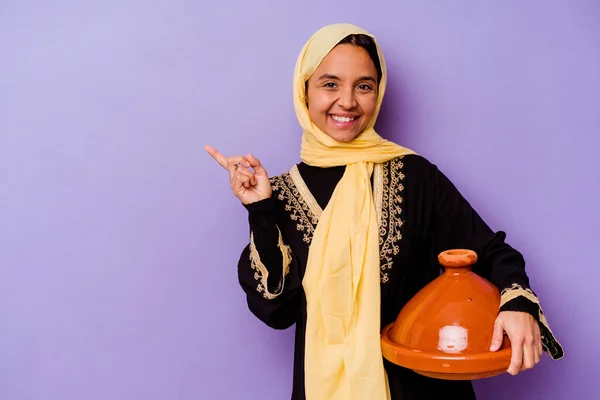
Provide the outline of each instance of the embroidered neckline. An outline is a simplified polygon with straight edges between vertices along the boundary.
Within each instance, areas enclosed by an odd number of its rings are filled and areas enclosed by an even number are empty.
[[[279,176],[270,179],[273,193],[277,195],[278,200],[284,202],[284,208],[289,214],[290,219],[296,223],[296,227],[298,231],[303,232],[303,242],[310,244],[314,230],[318,221],[318,217],[314,214],[300,195],[299,191],[294,182],[289,172],[287,172]]]
[[[405,176],[402,170],[404,165],[401,157],[388,161],[386,168],[382,169],[382,199],[379,242],[380,246],[380,259],[381,279],[383,283],[389,281],[388,271],[392,269],[393,257],[399,253],[399,243],[402,238],[402,233],[401,229],[404,222],[402,219],[403,209],[402,211],[403,202],[402,193],[404,189],[403,183]]]
[[[374,165],[374,180],[373,184],[374,190],[374,197],[377,219],[378,227],[381,227],[382,221],[383,196],[384,186],[384,182],[383,178],[384,172],[384,165],[380,163]]]
[[[317,219],[320,219],[323,211],[306,184],[302,177],[296,164],[289,171],[290,176],[294,183],[298,191],[301,198],[308,206],[311,211]]]
[[[373,191],[379,234],[381,283],[389,282],[389,272],[392,268],[393,258],[399,251],[399,242],[402,238],[401,228],[404,222],[402,218],[402,193],[404,189],[403,183],[404,179],[402,157],[383,163],[375,164],[373,174]],[[284,208],[292,221],[296,223],[296,229],[303,234],[303,241],[310,245],[315,230],[323,210],[310,191],[301,175],[296,164],[287,172],[279,176],[271,178],[271,183],[274,195],[284,204]]]
[[[289,172],[290,177],[294,183],[302,200],[305,202],[314,216],[319,220],[323,212],[323,210],[306,184],[300,173],[297,165],[294,165]],[[376,211],[378,226],[381,226],[382,209],[383,201],[383,185],[384,181],[383,176],[383,164],[379,163],[374,165],[374,199],[376,207]]]

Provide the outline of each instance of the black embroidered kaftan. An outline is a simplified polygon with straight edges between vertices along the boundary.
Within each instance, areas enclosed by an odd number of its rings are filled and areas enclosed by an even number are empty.
[[[540,324],[545,350],[554,358],[562,358],[562,349],[553,337],[534,294],[530,289],[523,256],[505,242],[505,233],[492,231],[448,179],[430,162],[418,155],[407,155],[375,166],[372,181],[380,229],[381,298],[381,328],[395,320],[402,307],[422,288],[441,274],[437,255],[446,249],[465,248],[475,250],[479,258],[472,271],[486,278],[504,292],[501,310],[521,311],[531,313]],[[296,323],[295,357],[291,400],[304,400],[304,336],[306,324],[306,302],[302,286],[311,240],[318,221],[346,167],[320,168],[300,163],[284,174],[271,178],[273,193],[272,198],[248,205],[251,242],[243,251],[238,265],[239,281],[247,296],[248,306],[252,313],[271,328],[285,329]],[[393,400],[452,399],[476,399],[470,381],[448,381],[429,378],[384,361]]]

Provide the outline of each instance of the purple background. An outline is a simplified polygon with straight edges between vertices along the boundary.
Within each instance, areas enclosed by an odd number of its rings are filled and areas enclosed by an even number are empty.
[[[10,400],[286,399],[291,387],[293,328],[285,332],[269,330],[248,312],[236,275],[236,261],[248,238],[245,211],[229,191],[227,175],[202,149],[207,142],[229,155],[251,152],[260,157],[271,174],[281,174],[299,159],[300,134],[291,101],[292,72],[299,50],[311,34],[322,25],[342,21],[357,23],[377,34],[389,62],[390,84],[378,132],[414,149],[441,167],[494,228],[508,231],[508,240],[526,255],[529,273],[553,329],[567,351],[560,363],[545,357],[535,369],[513,378],[507,375],[476,383],[480,399],[600,399],[597,338],[599,333],[598,282],[600,147],[600,4],[595,1],[357,1],[245,1],[121,0],[52,2],[15,0],[0,3],[0,399]]]

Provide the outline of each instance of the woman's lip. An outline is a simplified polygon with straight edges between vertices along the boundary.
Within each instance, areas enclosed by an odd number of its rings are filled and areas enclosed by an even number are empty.
[[[360,116],[356,114],[346,113],[332,113],[328,115],[348,118],[354,118]]]
[[[333,118],[333,115],[337,116],[341,116],[342,115],[334,114],[329,114],[328,117],[333,124],[337,127],[343,129],[345,129],[353,127],[358,122],[359,118],[353,115],[354,119],[352,120],[347,122],[343,122],[337,121]]]

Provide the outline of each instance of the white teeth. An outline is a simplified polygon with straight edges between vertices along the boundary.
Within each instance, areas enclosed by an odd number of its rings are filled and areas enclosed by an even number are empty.
[[[341,117],[333,115],[332,116],[332,117],[335,121],[344,123],[345,122],[350,122],[354,120],[356,118],[345,117]]]

